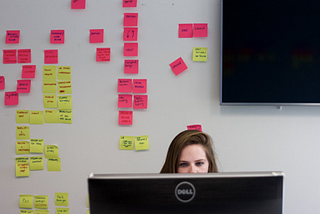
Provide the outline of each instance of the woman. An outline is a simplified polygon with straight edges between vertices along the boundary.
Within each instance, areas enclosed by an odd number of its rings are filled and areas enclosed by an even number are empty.
[[[218,172],[215,158],[215,154],[213,150],[213,145],[211,137],[207,134],[204,133],[197,130],[185,130],[178,134],[173,140],[170,145],[168,150],[166,159],[160,173],[197,173]]]

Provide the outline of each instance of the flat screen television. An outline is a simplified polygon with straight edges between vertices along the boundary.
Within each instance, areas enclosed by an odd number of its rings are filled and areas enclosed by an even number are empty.
[[[288,105],[320,105],[320,1],[311,0],[221,0],[221,48],[220,105],[275,105],[279,106]]]

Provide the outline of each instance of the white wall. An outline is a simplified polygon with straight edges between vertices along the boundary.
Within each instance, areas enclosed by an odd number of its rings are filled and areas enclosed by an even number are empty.
[[[20,79],[22,64],[0,64],[0,76],[6,77],[6,89],[0,92],[0,199],[1,213],[19,213],[19,193],[48,195],[50,213],[55,213],[54,196],[55,192],[68,192],[70,213],[86,213],[86,176],[92,172],[110,173],[115,172],[159,172],[163,163],[168,145],[176,134],[185,129],[188,124],[200,123],[205,131],[213,137],[220,162],[220,171],[251,171],[280,170],[285,172],[285,213],[316,213],[320,211],[318,204],[320,193],[318,161],[320,123],[318,118],[320,111],[318,107],[283,107],[282,111],[274,107],[220,107],[219,102],[220,23],[220,0],[138,0],[137,8],[123,9],[121,0],[87,0],[86,10],[70,10],[71,0],[12,0],[0,2],[0,50],[32,48],[32,64],[37,66],[36,77],[32,82],[31,94],[20,95],[19,106],[4,107],[4,91],[15,91],[16,80]],[[15,178],[14,158],[22,155],[15,155],[16,132],[15,111],[23,109],[34,110],[44,110],[42,102],[42,82],[43,50],[52,48],[59,49],[59,65],[72,66],[73,125],[61,124],[30,125],[30,138],[44,138],[45,145],[58,144],[62,164],[62,172],[47,172],[46,163],[43,171],[30,171],[30,176],[26,178]],[[118,126],[117,78],[147,78],[148,84],[149,106],[147,110],[140,111],[134,110],[134,124],[129,127]],[[139,51],[140,69],[138,75],[124,75],[123,70],[123,54],[122,27],[123,12],[139,12]],[[137,136],[142,135],[149,135],[150,147],[149,151],[123,151],[118,149],[119,135]],[[179,23],[208,23],[210,35],[206,38],[179,39],[177,31]],[[101,44],[89,44],[89,29],[105,28],[105,42]],[[51,29],[65,29],[65,44],[60,45],[49,44],[49,34]],[[111,47],[111,61],[102,63],[95,62],[95,51],[96,47]],[[208,62],[192,62],[192,47],[208,47]],[[183,58],[189,69],[176,77],[168,65],[179,57]],[[15,45],[5,43],[5,32],[9,29],[21,30],[20,43]]]

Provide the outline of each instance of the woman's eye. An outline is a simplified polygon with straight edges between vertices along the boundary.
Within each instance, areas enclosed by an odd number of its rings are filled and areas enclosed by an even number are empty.
[[[186,163],[180,163],[179,166],[182,167],[187,167],[189,165]]]
[[[196,164],[197,166],[201,166],[205,163],[201,162],[197,162]]]

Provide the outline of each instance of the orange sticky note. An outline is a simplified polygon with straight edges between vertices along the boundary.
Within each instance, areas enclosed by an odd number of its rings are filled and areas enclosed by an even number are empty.
[[[170,66],[172,70],[175,74],[176,75],[180,74],[182,72],[188,68],[181,57],[179,58],[170,64]]]
[[[134,95],[134,101],[133,108],[136,109],[147,109],[148,103],[148,95]]]
[[[138,74],[139,68],[139,60],[125,60],[124,63],[124,73],[137,74]]]
[[[85,9],[86,1],[84,0],[71,0],[71,9]]]
[[[31,85],[31,80],[17,80],[17,88],[16,92],[19,93],[30,93]]]
[[[126,56],[138,56],[138,43],[124,43],[124,51],[123,55]]]
[[[137,5],[137,0],[123,0],[123,7],[136,7]]]
[[[7,30],[6,33],[6,44],[15,44],[19,43],[20,31],[21,30]]]
[[[201,125],[188,125],[187,128],[189,130],[198,130],[202,132],[202,128]]]
[[[132,95],[130,94],[119,94],[118,97],[118,108],[131,108],[132,106]]]
[[[96,60],[97,62],[106,61],[110,61],[110,48],[97,48],[96,53]]]
[[[104,29],[91,29],[90,32],[89,42],[92,43],[103,43],[104,33]]]
[[[138,37],[138,28],[124,28],[123,35],[123,41],[137,41]]]
[[[31,49],[18,49],[18,63],[31,63]]]
[[[192,38],[193,36],[193,24],[179,24],[179,38]]]
[[[53,44],[64,44],[65,32],[64,30],[51,30],[50,39],[50,43]]]
[[[132,89],[132,79],[118,79],[118,92],[123,93],[131,93]]]
[[[23,65],[22,68],[22,76],[20,77],[25,78],[35,78],[36,65]]]
[[[5,92],[5,103],[6,107],[8,105],[18,105],[19,98],[19,94],[16,92]]]
[[[5,88],[5,77],[4,76],[0,76],[0,90],[6,89]]]
[[[123,26],[137,26],[138,24],[138,13],[124,13],[124,19]]]
[[[197,24],[194,24],[194,29],[193,36],[196,37],[207,37],[208,35],[208,24],[206,23],[199,24],[201,23]]]
[[[44,50],[44,63],[47,64],[57,64],[58,62],[58,50]]]
[[[119,125],[132,125],[133,119],[133,111],[119,111]]]
[[[147,79],[133,79],[133,93],[147,93]]]
[[[17,63],[16,52],[16,50],[3,50],[3,64],[12,64]]]

